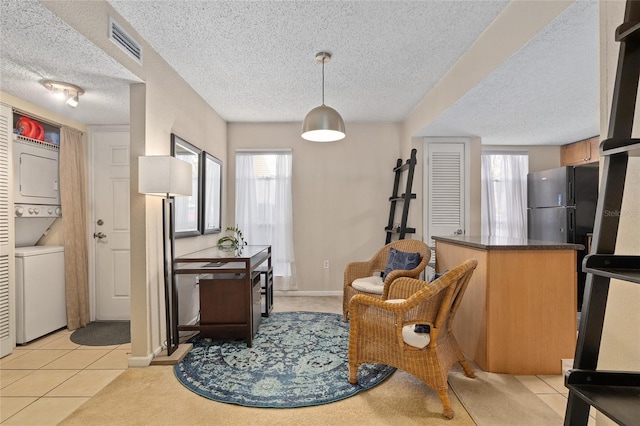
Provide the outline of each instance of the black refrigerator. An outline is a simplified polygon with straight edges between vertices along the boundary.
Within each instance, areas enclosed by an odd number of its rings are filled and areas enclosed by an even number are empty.
[[[581,244],[585,246],[585,250],[579,251],[576,268],[578,272],[578,311],[581,311],[586,274],[582,272],[582,261],[587,253],[588,241],[587,235],[593,232],[598,192],[599,167],[597,163],[592,165],[562,167],[528,174],[527,178],[528,206],[528,239],[535,240]]]

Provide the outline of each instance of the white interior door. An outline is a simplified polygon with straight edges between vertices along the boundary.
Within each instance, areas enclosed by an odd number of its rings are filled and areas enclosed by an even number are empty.
[[[129,193],[129,128],[114,130],[108,128],[102,129],[98,127],[92,129],[93,175],[93,203],[94,207],[92,227],[95,259],[95,320],[125,320],[130,318],[130,225],[129,214],[130,208]]]
[[[451,141],[435,143],[431,142],[425,143],[428,160],[427,165],[428,170],[424,174],[427,181],[424,186],[425,192],[425,222],[427,233],[425,239],[428,245],[433,248],[435,245],[430,236],[439,235],[444,236],[461,235],[465,233],[466,221],[465,206],[468,201],[468,196],[465,183],[465,143]]]

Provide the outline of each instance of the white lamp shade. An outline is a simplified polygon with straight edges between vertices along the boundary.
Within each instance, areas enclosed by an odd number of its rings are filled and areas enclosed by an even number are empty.
[[[302,128],[302,138],[315,142],[329,142],[341,140],[345,137],[345,127],[343,119],[336,110],[323,104],[311,110],[307,115],[304,120]]]
[[[188,196],[192,195],[193,166],[187,162],[171,156],[140,156],[138,165],[139,167],[139,193],[150,195]]]

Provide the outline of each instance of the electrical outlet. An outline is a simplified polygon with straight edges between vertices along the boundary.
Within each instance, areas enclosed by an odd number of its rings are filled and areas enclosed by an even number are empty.
[[[325,269],[329,269],[329,262],[328,260],[324,260],[323,263],[324,270]]]

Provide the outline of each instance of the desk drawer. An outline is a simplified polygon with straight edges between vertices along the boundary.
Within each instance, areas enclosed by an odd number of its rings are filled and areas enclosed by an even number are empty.
[[[247,322],[247,307],[246,281],[243,279],[217,279],[201,279],[199,284],[200,304],[200,323],[204,325],[207,324],[230,324],[234,323],[241,324]]]

